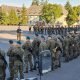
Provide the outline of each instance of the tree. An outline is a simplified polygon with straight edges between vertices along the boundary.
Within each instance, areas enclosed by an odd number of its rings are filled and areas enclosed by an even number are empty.
[[[67,11],[71,10],[72,7],[69,1],[68,0],[65,6],[65,8]]]
[[[79,17],[80,13],[80,6],[74,6],[73,8],[75,11],[77,16]]]
[[[3,11],[0,11],[0,24],[7,25],[9,22],[7,14]]]
[[[19,21],[18,17],[14,9],[11,9],[9,15],[9,24],[12,25],[16,25],[20,22]]]
[[[26,25],[28,20],[26,7],[23,5],[20,18],[20,22],[22,25]]]
[[[32,0],[32,5],[39,5],[39,0]]]
[[[44,19],[47,23],[51,22],[52,18],[56,19],[55,20],[61,16],[62,14],[62,9],[60,5],[54,4],[46,4],[48,5],[44,5],[42,11],[42,19]]]
[[[70,9],[66,18],[66,21],[68,25],[69,26],[75,23],[78,19],[78,18],[74,9],[72,7],[71,11]]]
[[[40,0],[40,5],[47,5],[48,4],[48,0]]]

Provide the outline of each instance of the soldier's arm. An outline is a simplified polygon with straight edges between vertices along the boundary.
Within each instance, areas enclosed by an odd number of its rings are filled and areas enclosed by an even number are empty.
[[[34,49],[35,43],[35,41],[33,39],[32,45],[32,49]]]
[[[25,52],[23,48],[22,50],[21,54],[22,58],[23,61],[24,57]]]
[[[11,52],[11,51],[10,47],[7,52],[7,56],[9,56]]]
[[[47,43],[47,48],[50,49],[50,41],[45,42]]]
[[[22,47],[22,49],[25,49],[25,44],[23,44]]]
[[[5,58],[5,51],[1,50],[2,57],[3,55]]]

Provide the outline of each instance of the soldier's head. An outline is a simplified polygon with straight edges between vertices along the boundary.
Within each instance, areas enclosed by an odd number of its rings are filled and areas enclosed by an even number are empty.
[[[35,33],[35,37],[38,37],[39,36],[38,33]]]
[[[42,34],[41,39],[43,41],[45,41],[45,38]]]
[[[16,44],[17,42],[16,47],[21,47],[21,41],[17,41]]]
[[[17,28],[20,29],[20,26]]]
[[[30,39],[29,35],[28,37],[27,35],[26,40],[29,41]]]
[[[9,40],[9,44],[13,44],[13,40]]]

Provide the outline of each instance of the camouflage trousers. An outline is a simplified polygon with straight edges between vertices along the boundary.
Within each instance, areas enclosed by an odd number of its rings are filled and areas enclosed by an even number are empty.
[[[0,80],[5,80],[6,75],[5,71],[5,68],[4,67],[0,67]]]
[[[9,65],[10,77],[12,80],[13,80],[14,76],[14,62],[10,62]]]
[[[24,78],[23,73],[23,63],[21,62],[18,62],[14,63],[14,79],[18,78],[18,72],[20,75],[20,79],[23,79]]]
[[[32,57],[32,55],[30,54],[24,57],[24,66],[26,66],[26,71],[28,71],[28,68],[30,64],[30,70],[34,69],[33,68]]]
[[[68,48],[67,50],[66,48],[64,54],[65,52],[65,61],[68,62],[70,57],[69,52]]]
[[[58,50],[55,54],[55,57],[54,66],[59,66],[60,64],[60,56],[61,52],[59,51]]]
[[[60,60],[60,56],[61,52],[59,51],[58,51],[54,53],[53,51],[52,56],[52,69],[54,69],[57,65],[57,67],[61,66]]]

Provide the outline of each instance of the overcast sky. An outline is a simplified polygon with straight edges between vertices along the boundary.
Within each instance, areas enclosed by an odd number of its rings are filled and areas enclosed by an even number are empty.
[[[16,6],[20,6],[21,7],[24,3],[26,7],[29,7],[31,4],[32,0],[0,0],[0,5],[4,4],[5,5]],[[55,3],[64,5],[65,4],[67,0],[49,0],[50,3]],[[80,0],[70,0],[71,4],[74,5],[79,5],[80,4]]]

